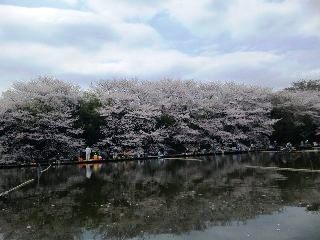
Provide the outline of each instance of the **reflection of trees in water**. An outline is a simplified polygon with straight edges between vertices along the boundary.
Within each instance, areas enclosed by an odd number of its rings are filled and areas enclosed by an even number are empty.
[[[191,162],[167,160],[132,162],[127,162],[103,165],[101,169],[92,169],[92,175],[90,179],[86,179],[85,169],[78,169],[74,167],[68,167],[52,170],[42,177],[40,186],[31,186],[21,192],[28,198],[22,198],[21,193],[16,192],[8,199],[0,202],[1,215],[0,222],[0,232],[5,233],[5,239],[72,239],[76,236],[80,237],[84,230],[101,235],[107,238],[124,239],[145,234],[172,233],[178,234],[194,230],[202,230],[213,225],[227,225],[234,221],[244,222],[261,214],[269,214],[275,211],[280,211],[284,205],[316,203],[319,198],[319,191],[315,185],[320,179],[318,175],[310,175],[298,173],[277,172],[254,170],[242,168],[243,164],[256,164],[262,161],[266,164],[271,164],[280,161],[275,154],[272,161],[262,154],[256,155],[252,154],[240,156],[220,156],[213,159],[206,159],[202,162]],[[14,179],[17,172],[13,169],[10,176],[10,171],[0,172],[0,178]],[[8,186],[21,179],[1,182]],[[290,161],[302,161],[297,157]]]

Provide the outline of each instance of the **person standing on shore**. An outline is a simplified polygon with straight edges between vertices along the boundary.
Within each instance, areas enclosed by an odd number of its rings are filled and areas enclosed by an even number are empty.
[[[86,161],[89,161],[90,159],[90,157],[92,150],[89,146],[85,149],[86,155]]]

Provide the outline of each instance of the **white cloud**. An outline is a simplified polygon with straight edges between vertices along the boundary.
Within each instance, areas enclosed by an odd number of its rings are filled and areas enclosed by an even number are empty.
[[[139,4],[139,1],[130,1],[122,0],[118,1],[110,0],[112,1],[98,0],[91,0],[87,2],[88,7],[97,13],[104,16],[122,21],[126,19],[130,19],[134,18],[142,20],[150,19],[153,16],[158,12],[158,4],[154,4],[154,0],[151,4],[146,1]]]
[[[237,38],[250,37],[260,34],[265,36],[265,33],[270,33],[270,29],[272,29],[278,26],[281,28],[283,27],[283,23],[286,23],[289,18],[292,24],[296,24],[291,17],[299,18],[299,6],[294,1],[290,2],[285,1],[280,3],[278,2],[269,2],[253,0],[247,0],[245,3],[240,0],[236,0],[228,9],[224,17],[226,22],[226,26],[233,37]],[[280,30],[277,27],[276,30]]]
[[[77,10],[50,8],[43,7],[39,8],[35,8],[16,6],[4,5],[0,5],[0,26],[9,25],[21,25],[36,26],[48,24],[65,24],[91,22],[97,21],[97,16],[89,12],[85,12]]]
[[[147,78],[174,77],[202,79],[229,80],[272,86],[276,84],[284,86],[303,73],[316,75],[320,67],[314,58],[320,51],[319,36],[320,30],[317,1],[310,0],[306,3],[298,0],[271,1],[263,0],[232,1],[214,0],[160,0],[151,1],[143,0],[132,1],[126,0],[86,0],[86,12],[75,7],[81,2],[76,0],[60,0],[75,8],[70,9],[0,5],[0,71],[7,80],[22,76],[26,78],[40,74],[67,75],[85,76],[87,78],[122,76]],[[157,26],[151,26],[150,21],[159,14],[174,20],[176,24],[172,26],[168,25],[168,31],[174,32],[177,25],[185,28],[182,33],[188,34],[186,42],[182,35],[177,39],[172,40],[164,38]],[[309,42],[314,48],[308,47]],[[185,51],[186,45],[190,51]]]
[[[308,36],[316,36],[320,37],[320,16],[318,15],[316,16],[314,16],[310,17],[310,19],[302,25],[301,29],[302,33]]]
[[[61,0],[61,1],[66,3],[70,5],[75,5],[80,1],[78,0]]]

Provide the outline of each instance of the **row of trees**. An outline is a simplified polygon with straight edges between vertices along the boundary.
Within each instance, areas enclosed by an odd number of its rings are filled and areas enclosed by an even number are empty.
[[[243,85],[233,83],[201,82],[166,79],[158,81],[120,80],[108,80],[95,83],[86,91],[81,90],[79,86],[48,77],[42,77],[32,81],[15,83],[10,89],[3,93],[0,99],[0,148],[3,155],[11,158],[30,159],[56,157],[57,152],[64,157],[71,156],[82,147],[89,145],[101,148],[130,150],[137,154],[149,152],[154,153],[161,149],[179,151],[208,148],[214,144],[229,146],[235,143],[245,146],[252,144],[262,147],[268,145],[270,140],[276,140],[281,143],[288,141],[297,142],[302,140],[319,141],[320,91],[320,81],[301,81],[282,91],[274,92],[270,89]]]

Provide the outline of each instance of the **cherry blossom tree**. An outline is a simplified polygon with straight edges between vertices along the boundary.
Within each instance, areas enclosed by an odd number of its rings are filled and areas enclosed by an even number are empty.
[[[158,109],[150,101],[150,92],[147,90],[149,86],[142,87],[142,83],[134,80],[127,80],[117,80],[101,81],[95,85],[93,90],[102,103],[101,114],[105,118],[105,123],[102,132],[105,138],[97,145],[102,146],[107,146],[113,148],[122,148],[122,150],[134,150],[135,153],[142,154],[150,149],[154,147],[156,128],[156,117],[159,113]]]
[[[29,161],[34,159],[37,160],[48,160],[54,157],[71,157],[82,143],[82,139],[78,137],[81,133],[81,129],[74,128],[74,122],[76,118],[74,114],[81,96],[79,87],[73,85],[50,77],[41,77],[28,82],[18,82],[14,84],[12,88],[3,93],[0,102],[1,109],[0,112],[0,143],[3,153],[7,159],[17,159]]]
[[[159,81],[112,80],[101,81],[94,85],[92,90],[102,102],[101,114],[105,117],[105,126],[103,130],[105,138],[99,145],[106,145],[110,147],[119,146],[129,147],[139,151],[149,150],[154,152],[162,148],[168,149],[173,148],[181,152],[187,148],[191,150],[201,147],[210,147],[214,142],[218,142],[222,145],[228,145],[236,142],[246,146],[252,143],[262,146],[268,143],[274,122],[271,118],[271,90],[268,89],[234,84],[230,83],[224,84],[213,82],[206,83],[167,79]]]

